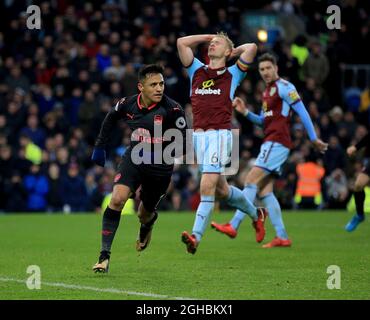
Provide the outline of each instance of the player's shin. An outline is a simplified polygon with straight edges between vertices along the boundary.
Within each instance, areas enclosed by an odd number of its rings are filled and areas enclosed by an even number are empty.
[[[288,239],[288,237],[282,218],[281,208],[279,203],[274,194],[272,192],[261,198],[261,199],[265,207],[267,208],[271,222],[276,232],[276,234],[279,238],[284,239]]]
[[[197,210],[194,224],[192,233],[195,235],[197,240],[200,241],[204,233],[209,221],[210,216],[214,207],[215,196],[201,196],[201,201],[199,205]]]
[[[242,192],[245,198],[248,199],[249,203],[253,204],[257,193],[257,185],[253,184],[247,184],[243,190]],[[230,223],[235,230],[239,230],[238,229],[243,220],[245,219],[246,215],[243,211],[239,210],[237,210],[234,215],[230,222]],[[253,220],[257,220],[257,213],[255,208],[254,214],[253,216],[253,212],[250,216],[251,216]]]
[[[356,208],[357,215],[361,217],[364,217],[364,208],[365,194],[364,190],[360,190],[362,191],[354,192],[354,196]]]
[[[101,251],[110,252],[112,243],[117,229],[118,228],[121,216],[121,212],[107,207],[105,211],[103,216],[102,229],[102,244]]]
[[[243,192],[239,189],[233,186],[229,186],[229,194],[227,199],[227,203],[234,208],[235,208],[249,215],[253,220],[257,220],[257,216],[256,209],[257,209],[249,199],[243,195]]]
[[[257,191],[257,185],[253,184],[247,184],[244,188],[242,192],[245,197],[252,203],[254,203],[256,197]]]

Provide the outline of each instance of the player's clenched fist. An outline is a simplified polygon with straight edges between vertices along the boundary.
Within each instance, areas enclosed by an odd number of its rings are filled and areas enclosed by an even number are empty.
[[[248,112],[248,110],[244,102],[241,98],[237,97],[233,100],[232,104],[236,111],[244,115],[246,115]]]
[[[325,153],[327,151],[328,147],[328,143],[326,143],[319,139],[317,139],[312,142],[316,149],[321,153]]]

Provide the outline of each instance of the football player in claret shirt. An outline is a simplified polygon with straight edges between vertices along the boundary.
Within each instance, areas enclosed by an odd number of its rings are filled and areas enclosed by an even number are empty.
[[[348,223],[345,228],[349,233],[355,230],[359,224],[365,220],[364,209],[365,195],[364,188],[369,184],[370,180],[370,135],[369,133],[361,139],[358,143],[347,148],[347,155],[351,157],[355,155],[360,149],[365,148],[364,157],[364,165],[361,173],[357,177],[354,186],[354,196],[356,208],[356,213],[352,219]]]
[[[163,68],[154,64],[143,67],[139,72],[139,78],[138,87],[140,94],[133,95],[122,99],[112,108],[103,121],[91,159],[100,166],[104,166],[106,158],[106,153],[105,149],[113,127],[120,119],[124,120],[132,130],[130,147],[126,150],[118,167],[118,171],[114,179],[113,193],[110,202],[103,215],[102,230],[102,241],[101,250],[98,262],[92,267],[95,272],[108,272],[111,247],[121,216],[121,211],[125,203],[130,197],[134,197],[137,190],[141,185],[138,215],[141,224],[136,245],[138,251],[145,250],[150,241],[153,225],[158,216],[156,210],[160,201],[165,195],[170,182],[173,169],[173,161],[175,156],[180,156],[181,150],[176,150],[172,158],[172,152],[169,160],[164,158],[169,156],[163,152],[169,144],[173,145],[173,141],[164,138],[163,134],[170,129],[177,129],[182,139],[180,148],[183,148],[186,130],[187,126],[183,110],[179,104],[164,94]]]
[[[280,246],[287,247],[291,246],[291,241],[288,237],[282,218],[280,205],[273,192],[273,187],[275,176],[280,175],[282,166],[287,159],[292,145],[290,133],[290,120],[291,110],[293,110],[299,115],[308,134],[310,140],[315,148],[322,153],[326,152],[328,144],[322,141],[317,137],[310,117],[293,84],[279,77],[276,59],[273,55],[266,53],[258,58],[258,68],[261,76],[266,85],[263,95],[263,102],[261,114],[257,115],[249,111],[246,107],[245,103],[239,98],[234,99],[233,104],[236,110],[246,116],[248,120],[255,124],[263,127],[264,135],[264,139],[259,154],[253,167],[246,178],[244,191],[250,201],[254,203],[257,193],[269,212],[269,216],[276,232],[276,237],[269,243],[262,246],[268,248]],[[226,224],[218,224],[212,221],[212,227],[221,232],[231,237],[235,237],[238,229],[245,216],[243,212],[237,211],[231,221]]]
[[[265,235],[264,223],[267,213],[264,208],[256,208],[243,194],[241,190],[228,184],[224,175],[225,169],[225,164],[230,156],[232,145],[231,121],[232,113],[232,101],[237,87],[245,77],[248,65],[253,62],[257,48],[253,43],[245,44],[235,48],[232,42],[225,33],[207,35],[195,35],[183,37],[177,40],[177,46],[180,59],[189,76],[191,84],[190,96],[193,115],[193,143],[198,165],[202,174],[200,185],[201,200],[197,210],[191,235],[186,230],[182,234],[182,240],[185,244],[188,252],[194,254],[209,222],[209,218],[214,207],[215,197],[226,200],[229,205],[250,216],[252,220],[252,224],[256,231],[256,241],[261,242]],[[208,52],[209,64],[205,65],[194,56],[192,47],[205,42],[209,43]],[[234,57],[238,57],[237,63],[229,67],[225,67],[227,60]]]

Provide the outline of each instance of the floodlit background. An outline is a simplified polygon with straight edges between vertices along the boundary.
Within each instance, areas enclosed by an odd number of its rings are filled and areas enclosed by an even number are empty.
[[[369,257],[370,229],[367,219],[352,235],[343,230],[355,210],[352,193],[354,179],[362,166],[361,154],[351,160],[345,155],[346,148],[364,136],[370,127],[370,4],[369,0],[307,1],[299,0],[273,1],[219,0],[215,1],[117,0],[78,1],[66,0],[41,1],[5,0],[0,3],[0,174],[0,299],[127,299],[131,298],[270,299],[370,299]],[[166,94],[181,103],[191,124],[191,106],[189,102],[189,81],[176,53],[176,38],[192,34],[226,32],[235,43],[256,42],[259,55],[269,50],[277,56],[280,76],[294,83],[322,139],[330,145],[324,157],[313,151],[301,122],[293,114],[291,130],[294,145],[281,177],[276,181],[275,192],[282,206],[286,226],[293,241],[293,248],[265,252],[255,243],[249,222],[244,223],[237,239],[232,241],[209,229],[195,257],[188,256],[179,240],[181,232],[192,225],[194,211],[199,203],[199,172],[195,165],[176,166],[168,193],[159,210],[161,215],[154,230],[150,249],[138,256],[134,248],[138,224],[135,215],[127,215],[122,221],[113,247],[112,264],[109,277],[96,277],[90,271],[99,251],[101,220],[100,213],[109,200],[117,164],[129,143],[130,132],[125,122],[116,127],[109,142],[106,168],[94,165],[90,159],[94,143],[105,115],[120,98],[137,93],[137,71],[143,64],[160,63],[165,67]],[[259,151],[264,133],[241,116],[233,114],[233,128],[240,129],[240,160],[238,173],[228,178],[230,183],[240,188]],[[235,94],[246,100],[251,111],[259,112],[264,86],[254,63]],[[323,174],[317,177],[320,186],[306,198],[297,192],[298,168],[304,173],[305,164],[312,161]],[[44,283],[41,290],[28,290],[26,284],[28,265],[39,265]],[[329,290],[327,268],[331,265],[338,265],[343,273],[341,290]],[[40,6],[41,29],[27,29],[27,8],[30,4]],[[339,29],[330,29],[331,13],[327,13],[328,6],[334,4],[340,7]],[[221,203],[216,206],[216,220],[226,222],[232,216],[225,204]],[[196,56],[207,63],[206,49],[205,45],[197,47]],[[127,204],[124,213],[133,214],[139,202],[135,199]],[[370,213],[370,188],[366,188],[365,212]],[[275,234],[268,221],[267,241]],[[77,211],[91,213],[76,215]]]

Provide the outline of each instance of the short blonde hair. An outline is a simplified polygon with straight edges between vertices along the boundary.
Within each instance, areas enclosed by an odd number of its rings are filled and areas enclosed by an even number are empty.
[[[219,37],[226,40],[226,42],[228,45],[230,50],[233,50],[234,48],[234,44],[232,40],[228,37],[227,33],[223,32],[223,31],[216,33],[216,37]]]

